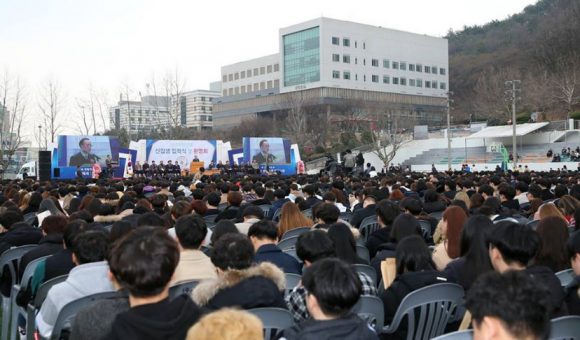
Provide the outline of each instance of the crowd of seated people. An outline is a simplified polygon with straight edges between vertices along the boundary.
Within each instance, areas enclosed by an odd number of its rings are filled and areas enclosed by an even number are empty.
[[[274,337],[284,339],[385,339],[405,337],[406,327],[393,334],[383,334],[351,311],[361,296],[373,296],[382,302],[385,326],[392,322],[403,299],[419,289],[443,283],[455,283],[462,287],[474,334],[536,339],[545,338],[552,318],[567,315],[580,315],[580,223],[580,172],[482,172],[388,173],[373,177],[361,176],[218,174],[195,179],[191,176],[139,177],[125,180],[105,179],[39,182],[32,179],[1,182],[0,189],[0,254],[25,245],[36,245],[23,255],[15,271],[1,267],[0,288],[3,297],[10,297],[13,284],[21,281],[27,266],[35,264],[35,271],[14,298],[16,306],[25,307],[34,301],[37,292],[54,278],[69,275],[49,290],[34,319],[25,319],[22,314],[15,321],[22,336],[30,324],[44,339],[51,336],[60,313],[67,303],[107,291],[111,295],[80,311],[63,334],[71,339],[216,339],[261,338],[263,322],[246,311],[258,308],[279,308],[287,310],[293,326],[278,330]],[[172,288],[195,281],[195,285],[174,297]],[[574,279],[563,286],[557,274],[567,270]],[[302,277],[295,286],[287,286],[288,274]],[[510,291],[511,308],[500,299]],[[453,324],[446,331],[458,330]]]

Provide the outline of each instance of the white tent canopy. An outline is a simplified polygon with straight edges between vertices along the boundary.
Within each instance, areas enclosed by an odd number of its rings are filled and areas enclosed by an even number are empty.
[[[496,138],[505,138],[513,136],[513,125],[503,125],[501,126],[494,126],[485,128],[467,137],[467,139],[472,139],[479,138],[477,139]],[[540,123],[533,123],[517,124],[516,129],[516,136],[523,136],[540,129],[548,125],[548,122],[542,122]]]

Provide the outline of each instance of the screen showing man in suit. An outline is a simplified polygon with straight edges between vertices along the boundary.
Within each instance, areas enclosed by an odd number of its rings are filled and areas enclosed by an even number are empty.
[[[58,143],[58,166],[63,167],[75,167],[79,166],[84,173],[92,168],[93,164],[98,163],[103,169],[106,165],[107,154],[109,155],[111,162],[118,161],[118,157],[120,145],[117,137],[101,136],[59,136]]]
[[[252,158],[245,160],[250,163],[256,163],[260,165],[271,165],[290,164],[290,145],[285,139],[274,137],[276,138],[247,138],[247,142],[249,142],[249,149],[251,157]]]

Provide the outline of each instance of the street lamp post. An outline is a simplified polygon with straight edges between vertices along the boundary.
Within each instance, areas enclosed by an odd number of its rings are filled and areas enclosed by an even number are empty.
[[[512,87],[506,91],[509,94],[512,101],[512,143],[513,165],[513,169],[516,170],[517,168],[518,156],[517,151],[517,147],[516,124],[517,126],[516,117],[516,103],[518,99],[518,91],[521,91],[518,87],[522,81],[519,80],[513,80],[509,81],[504,82],[508,88]]]
[[[448,160],[448,169],[450,172],[452,168],[451,155],[451,142],[450,125],[451,115],[450,117],[450,112],[452,100],[451,97],[453,93],[454,92],[450,91],[448,92],[447,93],[447,138]]]
[[[42,126],[40,125],[38,126],[39,132],[39,152],[42,148]]]

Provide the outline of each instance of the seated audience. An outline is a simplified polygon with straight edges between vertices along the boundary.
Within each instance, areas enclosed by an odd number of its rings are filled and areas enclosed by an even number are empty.
[[[263,325],[260,319],[252,314],[247,312],[229,308],[224,308],[203,316],[195,325],[191,327],[187,334],[186,340],[225,340],[254,339],[259,340],[263,339]]]
[[[454,259],[460,257],[460,239],[464,223],[467,219],[467,215],[465,214],[464,210],[457,206],[451,206],[446,209],[443,215],[441,226],[441,231],[443,238],[443,242],[439,243],[435,248],[432,255],[437,270],[442,271]]]
[[[567,306],[569,314],[574,315],[580,315],[580,233],[576,233],[575,235],[571,236],[568,241],[567,248],[570,260],[570,263],[575,276],[575,280],[566,287],[566,294],[565,299]]]
[[[278,225],[278,237],[280,238],[288,231],[296,228],[305,227],[311,227],[314,225],[313,221],[302,214],[300,210],[296,204],[292,202],[286,202],[282,207],[280,218]]]
[[[202,281],[192,292],[193,302],[209,310],[215,310],[225,307],[238,307],[244,309],[264,307],[277,307],[284,308],[283,292],[285,288],[285,278],[283,272],[273,264],[265,262],[252,266],[254,251],[252,244],[244,234],[228,234],[221,237],[216,243],[212,251],[211,260],[217,269],[218,278],[216,279]]]
[[[253,246],[255,253],[253,261],[256,263],[269,262],[274,264],[286,273],[290,273],[301,274],[302,270],[302,265],[293,257],[283,252],[277,245],[278,230],[274,222],[263,220],[255,223],[251,226],[248,232],[248,236]]]
[[[561,218],[554,216],[549,216],[540,220],[536,229],[537,234],[540,236],[540,244],[539,251],[533,259],[533,264],[550,268],[555,273],[570,268],[570,264],[569,257],[567,253],[568,229],[567,223]]]
[[[216,270],[209,257],[203,253],[200,249],[208,231],[205,221],[199,216],[187,215],[179,218],[175,223],[175,230],[180,251],[180,257],[173,277],[172,284],[190,280],[196,280],[213,279],[217,278]]]
[[[302,279],[303,286],[308,292],[306,299],[306,307],[312,318],[298,323],[292,327],[284,330],[281,339],[295,340],[302,339],[378,339],[376,333],[366,322],[350,311],[362,294],[362,284],[359,277],[352,267],[338,259],[328,258],[314,263],[306,270]]]
[[[248,233],[248,229],[255,223],[259,221],[264,218],[264,212],[260,207],[252,205],[247,205],[244,209],[242,214],[243,222],[239,223],[236,223],[236,226],[241,233],[247,235]]]

